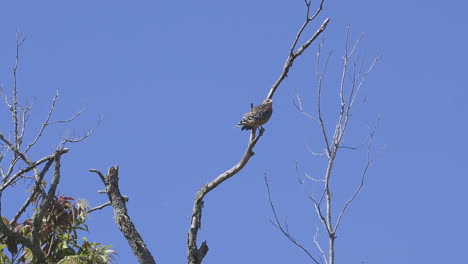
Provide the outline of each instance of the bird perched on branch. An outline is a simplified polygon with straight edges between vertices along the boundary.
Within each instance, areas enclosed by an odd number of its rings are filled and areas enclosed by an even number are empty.
[[[273,109],[272,108],[272,99],[265,99],[262,104],[255,107],[252,106],[251,110],[249,111],[245,114],[244,115],[242,119],[237,126],[237,127],[242,126],[242,130],[250,130],[255,128],[260,127],[266,123],[270,118],[272,114]]]

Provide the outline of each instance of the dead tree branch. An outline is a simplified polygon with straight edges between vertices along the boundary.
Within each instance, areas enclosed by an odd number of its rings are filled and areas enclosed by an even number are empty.
[[[256,129],[252,129],[248,146],[241,160],[233,167],[220,175],[212,181],[204,185],[197,193],[194,200],[194,204],[187,244],[188,246],[188,264],[200,264],[207,253],[209,249],[205,241],[203,241],[200,247],[197,247],[197,239],[198,231],[201,227],[201,220],[203,204],[204,203],[203,199],[208,193],[219,185],[239,172],[247,163],[254,154],[253,149],[262,135],[263,135],[263,131],[261,129],[258,136],[256,136]]]
[[[90,172],[94,172],[98,174],[106,188],[106,192],[110,202],[114,210],[114,219],[119,229],[123,234],[128,242],[139,262],[143,264],[157,264],[140,234],[136,229],[128,214],[128,211],[126,205],[126,199],[121,194],[119,189],[118,166],[114,166],[109,168],[107,175],[105,176],[99,171],[95,169],[91,169]]]
[[[78,143],[83,141],[92,135],[101,122],[102,121],[102,117],[99,117],[98,121],[92,129],[87,131],[86,132],[83,136],[79,137],[62,137],[62,140],[57,148],[60,149],[64,147],[67,143]],[[59,122],[69,122],[73,120],[75,120],[73,119],[81,113],[82,112],[78,112],[77,114],[70,119],[69,120],[61,121]],[[53,123],[56,123],[60,121],[57,121]]]
[[[251,134],[247,148],[240,161],[233,167],[220,175],[215,179],[202,187],[195,196],[193,210],[190,227],[187,240],[188,254],[188,264],[201,264],[209,249],[205,240],[199,247],[197,245],[197,239],[198,231],[201,227],[202,210],[204,203],[203,198],[212,190],[226,180],[232,177],[240,171],[247,163],[254,154],[252,150],[259,139],[262,136],[263,130],[261,130],[257,138],[254,129]],[[314,14],[310,17],[311,5],[311,1],[304,1],[307,7],[306,20],[299,30],[293,43],[281,74],[270,90],[267,99],[272,99],[275,92],[279,86],[286,77],[296,58],[301,55],[320,34],[325,30],[330,18],[325,19],[320,27],[311,38],[306,41],[296,52],[295,50],[303,32],[312,20],[313,21],[319,14],[323,7],[324,0],[322,0],[318,8]]]
[[[306,29],[310,22],[314,20],[319,14],[322,11],[324,2],[326,0],[321,0],[320,4],[314,15],[310,16],[311,6],[311,1],[306,0],[305,3],[307,8],[306,17],[305,21],[298,32],[294,41],[292,45],[287,59],[283,67],[283,70],[279,77],[272,87],[266,99],[272,99],[274,94],[279,86],[282,82],[287,76],[291,67],[296,58],[302,54],[310,45],[326,28],[330,20],[328,17],[324,20],[319,28],[311,38],[309,38],[296,52],[295,50],[304,30]]]
[[[269,183],[267,175],[265,173],[264,180],[267,190],[268,199],[274,218],[274,220],[270,218],[269,219],[273,226],[274,226],[287,238],[295,245],[305,252],[308,257],[315,263],[318,264],[320,263],[317,259],[313,257],[311,253],[301,244],[291,235],[288,229],[287,223],[284,224],[284,227],[281,223],[278,216],[273,202],[271,196],[270,183]]]
[[[361,179],[359,184],[352,196],[348,199],[343,207],[340,212],[335,224],[335,225],[334,229],[335,233],[338,228],[344,214],[347,208],[354,200],[361,190],[364,185],[365,178],[368,172],[368,171],[372,164],[371,151],[374,135],[379,123],[378,121],[377,124],[369,133],[369,138],[367,146],[367,160],[362,173],[361,175]]]
[[[103,204],[90,209],[87,212],[88,214],[95,211],[104,209],[104,208],[112,205],[111,202],[107,202]],[[125,202],[128,202],[129,199],[128,196],[121,196],[124,198]]]
[[[316,183],[323,184],[322,195],[316,198],[312,195],[308,195],[309,199],[313,202],[317,216],[326,231],[328,238],[328,253],[326,253],[317,241],[318,232],[314,238],[314,243],[322,255],[327,264],[335,264],[335,244],[336,234],[345,213],[350,204],[352,203],[363,188],[365,178],[372,163],[371,158],[371,148],[374,135],[377,126],[370,132],[368,138],[367,161],[361,174],[360,180],[359,184],[350,197],[344,204],[338,212],[338,217],[335,216],[336,208],[333,198],[333,193],[331,185],[337,155],[340,149],[346,149],[355,150],[360,147],[349,147],[343,145],[343,139],[347,132],[348,126],[355,108],[355,102],[368,75],[372,70],[380,57],[376,57],[372,62],[367,70],[363,72],[363,60],[355,57],[358,45],[362,38],[362,36],[349,48],[349,41],[350,27],[348,26],[346,34],[346,42],[343,60],[342,71],[338,86],[339,96],[339,114],[331,134],[329,128],[325,123],[322,111],[322,95],[323,81],[328,64],[332,53],[328,53],[321,72],[322,64],[321,59],[322,55],[323,41],[319,44],[317,55],[316,70],[315,74],[317,79],[317,112],[315,116],[306,112],[299,94],[296,91],[296,99],[294,103],[297,109],[309,119],[319,124],[325,149],[324,155],[327,159],[327,165],[324,174],[323,180],[318,180],[307,175],[304,176]],[[292,242],[297,245],[296,241],[290,238],[290,234],[279,224],[274,207],[271,205],[276,221],[272,223]],[[270,186],[266,182],[268,195],[270,195]],[[316,156],[323,154],[312,153]],[[303,184],[302,179],[299,183]]]

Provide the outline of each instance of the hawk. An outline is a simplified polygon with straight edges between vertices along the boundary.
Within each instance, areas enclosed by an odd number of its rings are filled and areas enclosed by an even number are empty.
[[[255,107],[252,107],[251,110],[244,114],[243,118],[242,119],[237,126],[237,127],[242,126],[242,130],[250,130],[255,128],[260,127],[266,123],[270,118],[272,114],[273,109],[272,108],[272,99],[265,99],[262,104]]]

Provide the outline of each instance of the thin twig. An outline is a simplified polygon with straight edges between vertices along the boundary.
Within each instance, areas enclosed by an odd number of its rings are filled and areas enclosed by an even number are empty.
[[[267,190],[268,200],[274,217],[273,221],[269,216],[269,219],[273,226],[274,226],[287,238],[295,245],[304,251],[309,258],[315,263],[319,264],[320,263],[317,259],[313,257],[311,253],[303,246],[289,233],[287,224],[285,222],[285,227],[281,224],[271,197],[270,184],[269,184],[267,175],[265,173],[264,177],[264,181],[267,188]]]
[[[317,225],[316,230],[316,232],[313,239],[314,241],[314,243],[322,255],[324,262],[326,264],[328,263],[326,255],[319,243],[318,240],[319,229]]]
[[[95,211],[104,209],[104,208],[112,205],[111,202],[107,202],[103,204],[95,207],[88,210],[87,211],[88,214]],[[121,196],[124,198],[125,202],[128,202],[129,198],[130,197],[123,195],[125,196]],[[98,174],[101,173],[96,170],[89,170],[93,172],[98,172]]]
[[[33,166],[33,162],[22,152],[11,142],[0,132],[0,141],[3,141],[8,147],[11,150],[18,156],[29,166]]]
[[[367,151],[367,161],[363,171],[361,175],[361,179],[359,184],[352,196],[347,201],[343,207],[338,217],[335,225],[334,230],[335,231],[337,230],[344,214],[347,208],[354,200],[361,190],[364,185],[364,181],[366,176],[369,169],[372,164],[371,155],[371,149],[374,135],[379,123],[378,121],[377,124],[369,134],[368,148]]]
[[[317,53],[316,75],[318,80],[317,91],[317,108],[318,118],[322,133],[323,138],[326,146],[326,150],[325,150],[327,157],[330,157],[331,149],[328,136],[326,130],[325,123],[322,114],[321,96],[323,80],[323,77],[327,68],[329,60],[331,56],[331,53],[328,54],[325,64],[324,72],[320,73],[319,71],[320,67],[320,64],[321,52],[324,41],[322,41],[319,45]]]
[[[55,108],[55,104],[58,97],[59,95],[57,90],[56,93],[52,101],[52,102],[48,115],[46,119],[42,124],[40,129],[35,139],[26,147],[25,152],[28,152],[38,141],[42,135],[45,129],[48,125],[50,125],[49,121]]]
[[[302,101],[299,94],[297,90],[295,88],[296,100],[293,99],[293,103],[297,110],[298,110],[308,118],[318,123],[320,123],[320,121],[306,112],[303,107],[302,102]],[[296,101],[297,99],[297,103],[296,105]]]
[[[64,137],[63,136],[62,141],[57,148],[60,149],[64,147],[67,143],[77,143],[82,141],[89,137],[94,133],[96,128],[98,127],[102,120],[102,116],[100,116],[95,126],[90,130],[85,133],[86,134],[78,138],[74,138]],[[76,118],[76,115],[75,116]]]

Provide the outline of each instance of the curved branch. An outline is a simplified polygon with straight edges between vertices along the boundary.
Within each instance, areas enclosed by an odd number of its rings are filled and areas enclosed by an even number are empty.
[[[334,231],[335,233],[339,226],[343,216],[348,206],[353,202],[356,197],[360,192],[364,185],[365,178],[369,169],[370,168],[372,164],[371,155],[371,149],[373,141],[373,138],[378,125],[378,121],[377,124],[369,134],[368,146],[367,153],[367,161],[363,171],[361,175],[361,179],[359,184],[352,196],[349,198],[341,210],[338,217],[333,231]]]
[[[287,223],[286,222],[284,228],[280,221],[275,208],[271,197],[270,184],[269,184],[267,175],[265,173],[264,180],[267,190],[268,199],[274,218],[274,222],[270,217],[269,219],[272,224],[281,231],[282,234],[287,238],[295,245],[304,251],[308,256],[314,263],[319,264],[318,260],[314,258],[310,252],[292,236],[289,232]],[[320,247],[318,247],[320,250],[323,255],[323,252]]]
[[[203,204],[204,203],[203,199],[208,193],[219,185],[239,172],[247,163],[254,154],[253,149],[262,135],[263,135],[263,131],[261,128],[258,136],[256,138],[256,129],[253,129],[251,133],[248,146],[241,160],[234,166],[232,168],[221,174],[214,180],[204,185],[197,193],[194,200],[194,204],[190,228],[188,235],[188,239],[187,243],[188,247],[188,264],[200,264],[207,253],[209,249],[205,240],[199,248],[197,246],[197,237],[198,231],[201,227],[201,219]]]

